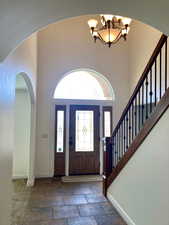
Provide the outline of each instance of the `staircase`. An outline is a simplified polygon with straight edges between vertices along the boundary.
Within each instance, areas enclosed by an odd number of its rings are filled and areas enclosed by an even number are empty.
[[[128,162],[133,155],[149,133],[167,109],[169,106],[169,75],[167,69],[167,36],[162,35],[148,63],[145,68],[143,73],[126,107],[123,112],[121,117],[115,129],[114,130],[111,138],[105,138],[104,149],[104,162],[103,185],[103,192],[106,197],[107,193],[107,190],[110,185],[115,179]]]

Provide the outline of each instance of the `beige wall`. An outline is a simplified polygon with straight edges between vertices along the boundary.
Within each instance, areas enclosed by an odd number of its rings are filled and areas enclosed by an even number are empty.
[[[14,150],[14,110],[15,88],[15,79],[16,75],[22,72],[26,73],[30,79],[34,88],[34,93],[36,90],[36,52],[37,54],[36,47],[36,35],[34,35],[25,42],[12,54],[7,58],[3,64],[0,64],[0,125],[1,123],[0,130],[0,179],[1,177],[0,186],[0,202],[4,204],[0,204],[0,225],[6,225],[10,224],[9,219],[10,221],[11,194],[11,190],[12,168],[12,153]]]
[[[29,92],[25,89],[16,89],[15,96],[15,107],[14,128],[15,126],[14,134],[15,144],[15,148],[13,154],[13,172],[12,174],[13,178],[28,178],[29,170],[30,149],[30,139],[31,119],[31,102]]]
[[[39,56],[38,67],[38,97],[37,120],[37,157],[36,166],[37,164],[36,172],[37,176],[53,176],[53,169],[51,167],[53,159],[50,158],[50,152],[54,150],[49,146],[52,146],[49,139],[51,130],[50,124],[54,123],[54,118],[51,117],[52,100],[55,88],[64,75],[69,72],[76,69],[83,68],[91,69],[101,74],[107,78],[111,84],[115,93],[114,110],[113,117],[114,115],[114,125],[118,120],[122,111],[128,100],[129,96],[128,67],[128,43],[122,40],[117,44],[110,48],[106,47],[101,43],[94,44],[90,34],[87,22],[90,16],[81,17],[50,25],[45,29],[38,33],[38,52]],[[43,134],[47,134],[49,138],[42,138]]]
[[[161,32],[145,24],[141,23],[138,21],[134,21],[133,25],[132,23],[132,28],[129,33],[129,65],[130,85],[130,93],[132,94],[133,91],[139,79],[143,72],[145,67],[153,52],[162,34]]]
[[[38,176],[53,176],[53,159],[50,155],[53,150],[53,144],[54,140],[50,137],[54,128],[50,125],[54,123],[54,119],[51,115],[52,101],[54,90],[58,83],[63,77],[67,73],[73,70],[81,68],[86,68],[94,70],[106,77],[111,84],[115,94],[115,100],[113,103],[113,121],[115,126],[119,119],[123,110],[127,103],[130,95],[137,82],[161,35],[161,33],[153,28],[136,21],[132,21],[131,30],[127,42],[121,40],[118,44],[114,45],[109,49],[100,43],[94,44],[90,34],[87,22],[91,16],[84,16],[67,20],[49,26],[38,33],[38,85],[37,134],[36,174]],[[41,138],[45,136],[48,138]]]
[[[134,223],[127,223],[133,225],[168,225],[169,223],[169,156],[169,140],[168,136],[169,130],[169,108],[142,144],[132,158],[119,175],[110,187],[108,191],[110,200],[119,204],[120,208],[124,210]],[[123,214],[124,217],[124,211]]]

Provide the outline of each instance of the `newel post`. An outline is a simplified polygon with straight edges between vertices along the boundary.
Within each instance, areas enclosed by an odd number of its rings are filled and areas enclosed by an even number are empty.
[[[112,142],[110,137],[106,137],[106,139],[105,137],[103,141],[104,143],[104,147],[103,164],[103,193],[106,198],[107,194],[107,190],[108,186],[107,184],[107,180],[109,176],[112,172],[113,164],[113,155]]]

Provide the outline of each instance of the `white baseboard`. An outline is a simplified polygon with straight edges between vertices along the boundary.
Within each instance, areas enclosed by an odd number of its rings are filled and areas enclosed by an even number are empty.
[[[49,175],[45,175],[39,174],[35,176],[35,179],[38,178],[36,179],[41,178],[52,178],[54,176]]]
[[[102,176],[98,175],[82,175],[80,176],[64,176],[60,179],[62,179],[62,182],[91,182],[102,181]]]
[[[31,177],[33,178],[28,178],[27,183],[27,187],[33,187],[35,182],[35,177]]]
[[[127,224],[130,225],[136,225],[133,221],[125,211],[120,205],[113,197],[112,194],[108,193],[107,192],[107,197],[112,204],[118,212],[122,217]]]
[[[22,175],[20,176],[14,176],[13,175],[12,180],[23,179],[27,179],[27,176]]]

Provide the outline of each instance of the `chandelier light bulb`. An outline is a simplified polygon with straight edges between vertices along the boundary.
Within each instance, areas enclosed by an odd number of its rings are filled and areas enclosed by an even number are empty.
[[[122,31],[122,35],[127,34],[129,33],[130,29],[130,27],[127,27],[127,29],[123,29]]]
[[[96,37],[98,36],[98,33],[95,31],[91,34]]]
[[[107,15],[100,15],[103,16],[106,22],[108,21],[112,21],[112,20],[114,16],[115,15],[109,15],[105,14]]]
[[[124,25],[130,25],[130,24],[132,20],[131,18],[124,17],[122,20],[122,21]]]
[[[117,20],[118,21],[123,19],[123,17],[121,16],[115,16],[115,17]]]
[[[98,23],[98,21],[94,19],[90,19],[88,22],[89,27],[92,28],[96,28],[96,27]]]

